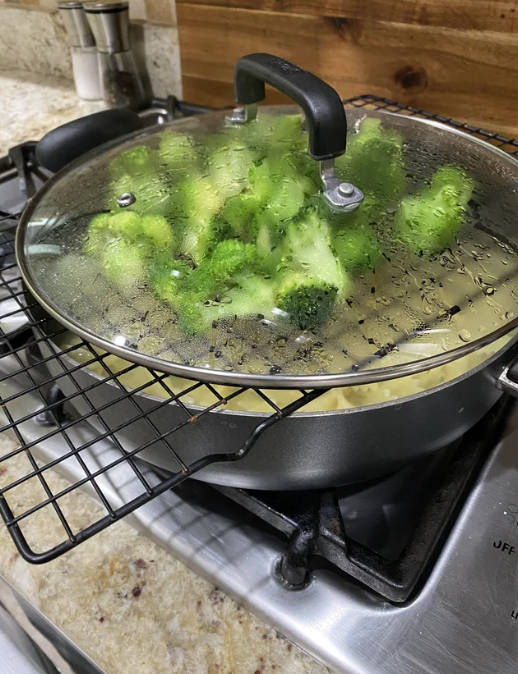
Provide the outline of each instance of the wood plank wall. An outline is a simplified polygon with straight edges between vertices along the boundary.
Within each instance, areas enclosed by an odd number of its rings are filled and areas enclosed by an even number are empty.
[[[370,92],[518,137],[518,2],[483,0],[176,0],[183,76],[184,98],[192,102],[216,106],[231,104],[233,67],[237,59],[244,54],[260,51],[270,52],[288,59],[326,79],[344,98]],[[282,96],[270,90],[267,102],[282,102]]]

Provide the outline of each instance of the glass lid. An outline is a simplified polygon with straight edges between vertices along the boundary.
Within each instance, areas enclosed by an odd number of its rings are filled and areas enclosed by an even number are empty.
[[[383,112],[347,110],[348,136],[346,152],[334,160],[341,190],[346,197],[357,187],[364,196],[356,210],[337,209],[324,197],[326,161],[320,163],[309,155],[307,124],[298,106],[260,107],[256,119],[240,124],[230,123],[222,112],[178,121],[127,137],[81,158],[54,177],[36,197],[24,215],[19,232],[18,253],[25,281],[43,305],[75,332],[107,350],[162,371],[210,381],[267,386],[326,386],[389,378],[423,370],[469,352],[505,333],[517,324],[517,161],[495,148],[434,123]]]

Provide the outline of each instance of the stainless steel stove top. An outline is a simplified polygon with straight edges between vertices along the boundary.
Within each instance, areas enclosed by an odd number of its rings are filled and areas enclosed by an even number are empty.
[[[192,499],[184,500],[177,493],[169,492],[129,516],[128,521],[195,571],[227,592],[306,651],[336,671],[353,674],[516,674],[518,658],[518,604],[516,563],[518,544],[518,406],[510,418],[501,441],[495,449],[463,509],[441,554],[423,588],[413,600],[404,605],[394,606],[332,571],[316,570],[305,590],[291,591],[277,581],[275,569],[283,550],[282,542],[275,536],[246,524],[239,509],[213,511]],[[123,464],[99,479],[104,492],[114,502],[123,502],[141,492],[141,486],[131,469]],[[91,471],[114,459],[118,452],[109,442],[97,442],[84,457]],[[36,454],[45,461],[53,460],[68,450],[54,438],[51,443],[38,445]],[[82,477],[81,468],[74,458],[61,463],[61,471],[73,481]],[[40,437],[42,429],[28,422],[24,429],[27,439]],[[24,413],[39,402],[23,396]]]
[[[250,515],[239,506],[214,494],[216,503],[196,498],[196,483],[163,494],[127,517],[127,521],[204,577],[236,598],[239,602],[334,671],[350,674],[515,674],[518,670],[518,601],[517,587],[518,523],[518,404],[508,419],[500,442],[492,451],[435,562],[410,600],[395,606],[337,570],[317,569],[304,589],[290,590],[278,580],[277,567],[287,542],[267,527],[252,525]],[[112,505],[127,503],[143,492],[140,481],[127,463],[122,463],[96,480]],[[80,454],[92,472],[120,458],[120,451],[107,440],[101,440]],[[33,454],[46,463],[70,451],[60,434],[34,446]],[[11,212],[18,210],[26,198],[12,193],[11,184],[0,182],[0,206]],[[16,411],[10,406],[16,418],[32,414],[42,403],[36,392],[18,397]],[[69,428],[68,435],[76,447],[99,436],[86,424]],[[72,457],[56,465],[62,473],[75,483],[85,476],[80,464]],[[42,437],[42,429],[32,418],[23,424],[23,435],[28,444]],[[0,384],[3,400],[24,388],[15,376]],[[16,360],[9,355],[0,360],[0,376],[20,368]],[[12,300],[1,298],[0,317],[15,310]],[[142,470],[152,485],[161,479],[145,466]],[[353,523],[361,541],[361,523]],[[94,490],[87,484],[84,488],[95,498]],[[12,317],[9,329],[19,328]],[[370,498],[365,490],[363,504]]]

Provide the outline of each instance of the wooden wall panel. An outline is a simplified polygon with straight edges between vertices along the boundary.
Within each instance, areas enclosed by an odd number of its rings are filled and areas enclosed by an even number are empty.
[[[216,5],[217,0],[204,0],[212,4],[200,4],[200,0],[178,0],[177,9],[185,100],[211,105],[231,105],[233,65],[240,56],[257,51],[274,53],[309,69],[328,81],[344,97],[367,93],[387,96],[409,104],[518,136],[518,36],[510,32],[487,30],[463,30],[403,21],[382,21],[375,19],[330,16],[314,14],[320,7],[316,0],[295,0],[278,3],[285,11],[274,11],[236,7],[235,3],[269,7],[272,0],[231,0],[223,6]],[[323,0],[322,7],[359,7],[386,4],[382,1],[360,3],[349,0]],[[452,0],[452,5],[488,6],[502,4],[473,0],[469,2]],[[308,12],[311,7],[314,15],[290,13],[285,6]],[[385,16],[400,17],[396,10],[400,3],[387,2],[394,12]],[[270,92],[269,102],[279,102],[283,97]],[[430,1],[413,3],[422,7],[436,3]],[[408,9],[409,3],[404,0],[401,4]]]
[[[505,0],[344,0],[188,0],[188,4],[208,5],[229,8],[238,8],[292,14],[335,17],[402,23],[408,23],[455,28],[466,30],[486,30],[511,33],[518,32],[518,2]]]

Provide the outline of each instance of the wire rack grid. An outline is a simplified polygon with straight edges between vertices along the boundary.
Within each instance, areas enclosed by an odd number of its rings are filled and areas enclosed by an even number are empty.
[[[168,375],[147,370],[146,383],[130,390],[120,380],[140,367],[132,363],[114,373],[107,361],[108,354],[100,354],[89,344],[83,341],[59,348],[66,331],[49,317],[41,314],[41,308],[25,293],[14,255],[14,240],[17,216],[0,211],[0,424],[0,434],[10,431],[16,442],[2,444],[0,452],[0,513],[22,558],[32,563],[45,563],[61,555],[211,464],[224,461],[238,461],[251,451],[258,438],[269,428],[325,392],[299,390],[295,402],[281,408],[261,390],[254,391],[272,412],[261,420],[245,442],[223,453],[209,454],[188,464],[182,457],[182,450],[174,437],[180,429],[188,429],[190,424],[201,423],[206,415],[220,411],[232,400],[252,390],[238,387],[225,397],[209,384],[194,381],[180,392],[174,392],[168,383]],[[518,153],[518,142],[475,127],[378,97],[366,95],[343,102],[349,107],[377,109],[436,120],[497,145],[512,154]],[[142,487],[141,495],[121,504],[111,504],[99,483],[122,463],[130,468]],[[166,477],[151,479],[139,460],[141,453],[157,443],[176,460],[178,470]],[[72,525],[70,495],[81,487],[88,487],[100,505],[88,518]],[[77,462],[85,476],[73,483],[55,482],[53,470],[70,460]],[[150,439],[129,451],[121,438],[136,422],[147,424]],[[101,442],[109,442],[116,451],[116,458],[100,466],[93,465],[88,460],[88,451]],[[159,429],[153,419],[154,412],[174,404],[182,413],[182,418],[164,431]],[[103,415],[107,408],[124,401],[134,410],[131,417],[114,426],[107,423]],[[64,449],[59,458],[44,462],[37,458],[39,444],[59,441]],[[213,403],[193,412],[187,401],[199,388],[212,397]],[[99,406],[92,403],[91,393],[105,384],[112,384],[112,400]],[[94,365],[104,373],[86,386],[79,383],[75,374]],[[59,535],[42,544],[40,534],[50,517],[58,522]],[[160,388],[160,398],[143,407],[141,393],[145,393],[151,386]],[[81,361],[71,366],[70,361],[81,350],[83,354]],[[86,423],[90,434],[81,433]]]

